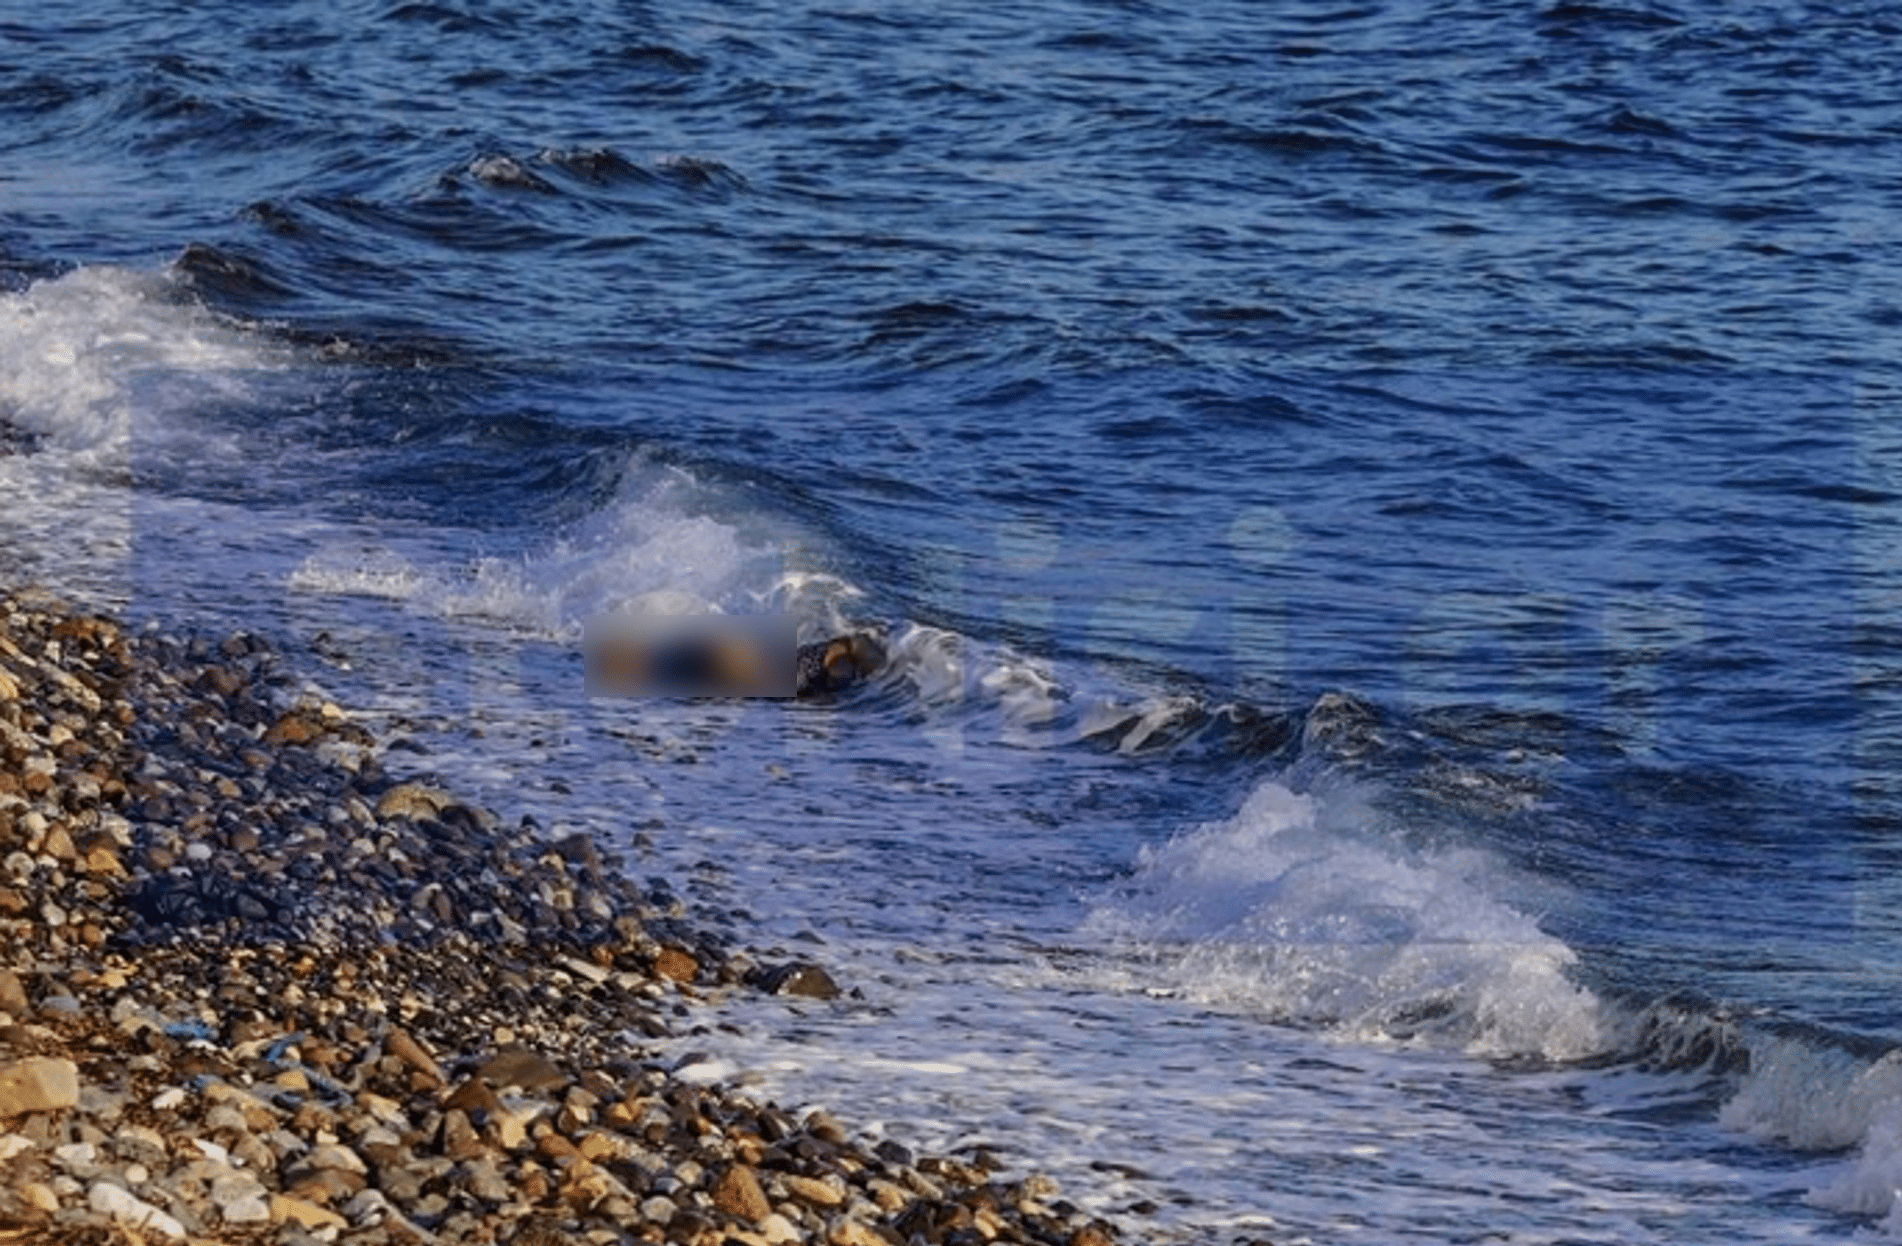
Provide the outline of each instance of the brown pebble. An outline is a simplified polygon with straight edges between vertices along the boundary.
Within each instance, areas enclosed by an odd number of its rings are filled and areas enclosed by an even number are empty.
[[[343,1216],[313,1202],[281,1194],[271,1194],[269,1206],[271,1220],[275,1223],[290,1223],[305,1229],[316,1230],[327,1228],[343,1229],[348,1227],[348,1222]]]
[[[79,1100],[78,1068],[71,1060],[43,1057],[35,1057],[0,1067],[0,1118],[75,1107]]]
[[[489,1149],[475,1129],[466,1113],[458,1109],[451,1109],[445,1112],[439,1134],[439,1144],[442,1154],[451,1159],[459,1161],[474,1159],[487,1154]]]
[[[889,1246],[886,1240],[870,1227],[857,1221],[841,1217],[830,1226],[827,1233],[827,1240],[830,1246]]]
[[[384,1037],[384,1052],[397,1058],[429,1079],[431,1088],[445,1085],[447,1080],[435,1059],[412,1037],[405,1031],[399,1028],[392,1028]]]
[[[47,1185],[37,1182],[29,1182],[17,1188],[17,1193],[21,1203],[26,1207],[47,1214],[57,1213],[60,1208],[59,1196]]]
[[[56,823],[47,829],[44,841],[40,850],[42,854],[63,862],[73,861],[77,855],[77,850],[70,833],[64,824]]]
[[[699,971],[698,962],[690,955],[678,948],[663,948],[655,958],[654,971],[658,976],[677,982],[690,983],[697,978]]]
[[[291,712],[281,716],[265,734],[263,742],[273,745],[289,744],[304,745],[320,737],[323,730],[320,724],[299,713]]]
[[[741,1165],[734,1165],[725,1169],[711,1186],[709,1193],[716,1208],[724,1214],[757,1223],[773,1212],[753,1170]]]
[[[817,965],[795,962],[764,971],[758,978],[759,986],[770,994],[828,1000],[837,998],[841,993],[840,987],[827,971]]]
[[[495,1088],[514,1086],[531,1091],[551,1089],[567,1084],[568,1077],[546,1059],[530,1051],[516,1049],[500,1053],[484,1063],[478,1070],[478,1075]]]
[[[544,1158],[552,1161],[579,1158],[580,1154],[575,1145],[558,1133],[549,1131],[537,1139],[536,1149]]]
[[[531,1205],[540,1203],[548,1196],[550,1185],[547,1175],[538,1169],[522,1173],[517,1183],[520,1198]]]
[[[107,844],[94,844],[87,850],[80,864],[80,870],[90,875],[112,877],[124,877],[126,872],[114,848]]]
[[[502,1104],[494,1092],[480,1077],[473,1076],[468,1078],[445,1098],[442,1105],[446,1110],[479,1111],[493,1114],[502,1110]]]
[[[796,1175],[785,1175],[782,1180],[788,1192],[804,1202],[823,1208],[835,1208],[844,1203],[845,1194],[822,1180]]]
[[[18,977],[13,971],[0,969],[0,1010],[17,1017],[24,1017],[30,1010],[30,1004],[25,991]]]

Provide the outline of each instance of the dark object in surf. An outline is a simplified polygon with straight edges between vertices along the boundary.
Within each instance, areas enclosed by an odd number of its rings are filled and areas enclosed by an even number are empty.
[[[768,994],[827,1000],[838,998],[841,993],[840,987],[827,971],[821,967],[807,962],[791,962],[762,969],[753,976],[752,985]]]
[[[861,634],[849,634],[800,646],[797,653],[795,695],[804,698],[839,692],[875,675],[885,664],[887,657],[884,647],[871,637]]]
[[[36,452],[45,438],[43,434],[22,427],[9,420],[4,412],[0,412],[0,455],[24,455]]]

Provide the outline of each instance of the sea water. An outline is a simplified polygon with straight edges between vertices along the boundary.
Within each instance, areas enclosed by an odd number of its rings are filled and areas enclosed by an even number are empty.
[[[358,708],[411,766],[549,829],[584,828],[760,955],[822,962],[849,991],[830,1004],[733,994],[704,1006],[664,1059],[925,1149],[984,1150],[1150,1241],[1787,1242],[1902,1238],[1902,1138],[1898,472],[1897,25],[1879,6],[1513,6],[1058,3],[1020,12],[970,6],[364,3],[153,7],[0,6],[0,569],[166,629],[248,627],[274,637],[312,688]],[[624,609],[789,613],[806,636],[877,629],[894,659],[872,685],[825,703],[587,698],[578,643],[586,619]]]

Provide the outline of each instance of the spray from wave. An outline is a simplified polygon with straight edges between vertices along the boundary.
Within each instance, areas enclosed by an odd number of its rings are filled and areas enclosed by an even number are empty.
[[[190,526],[189,506],[172,511],[157,499],[189,489],[240,489],[258,463],[228,416],[247,407],[266,378],[280,375],[290,362],[289,352],[180,298],[170,277],[109,267],[83,268],[0,297],[0,550],[7,573],[114,605],[128,601],[136,551],[158,532]]]
[[[1234,818],[1196,828],[1142,854],[1133,877],[1117,897],[1095,909],[1091,926],[1156,972],[1167,989],[1218,1008],[1256,1012],[1273,1021],[1318,1026],[1359,1040],[1448,1042],[1485,1057],[1573,1061],[1601,1052],[1606,1041],[1602,1004],[1568,975],[1577,954],[1498,896],[1505,869],[1479,852],[1406,853],[1368,832],[1366,806],[1346,792],[1323,798],[1268,781],[1258,786]]]
[[[1116,953],[1107,972],[1119,987],[1186,998],[1202,1006],[1317,1029],[1351,1042],[1452,1048],[1507,1065],[1574,1069],[1578,1077],[1646,1078],[1687,1092],[1718,1129],[1799,1152],[1837,1156],[1808,1175],[1807,1199],[1821,1208],[1879,1220],[1887,1235],[1902,1241],[1902,1047],[1679,993],[1652,1000],[1596,992],[1581,981],[1581,956],[1515,902],[1525,882],[1492,856],[1471,848],[1409,849],[1382,832],[1363,790],[1335,787],[1303,793],[1270,779],[1258,785],[1233,817],[1197,826],[1140,853],[1131,877],[1093,908],[1087,927]]]

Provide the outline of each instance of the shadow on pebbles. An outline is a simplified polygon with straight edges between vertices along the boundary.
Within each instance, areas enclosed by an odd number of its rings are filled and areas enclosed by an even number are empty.
[[[857,1138],[822,1111],[799,1119],[728,1087],[680,1083],[644,1042],[668,1035],[709,989],[838,992],[818,965],[763,965],[696,928],[672,894],[640,890],[582,834],[558,840],[382,770],[377,742],[335,705],[294,702],[267,646],[242,634],[217,644],[143,635],[28,593],[0,594],[0,1243],[505,1243],[562,1246],[641,1242],[933,1246],[1010,1242],[1105,1246],[1111,1231],[1060,1200],[1047,1178],[996,1179],[985,1167]]]

